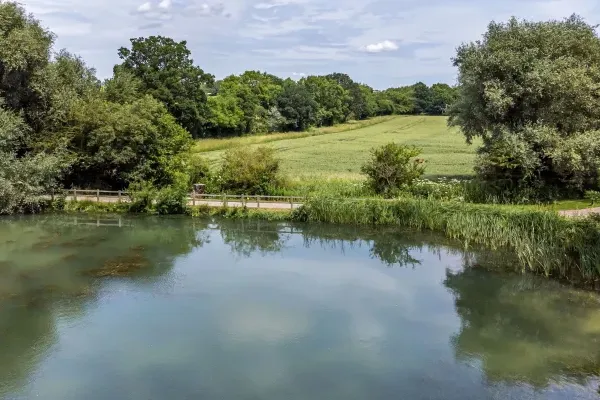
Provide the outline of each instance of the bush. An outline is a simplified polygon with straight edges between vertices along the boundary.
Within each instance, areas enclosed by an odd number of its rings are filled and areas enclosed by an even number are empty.
[[[191,155],[188,163],[189,185],[191,188],[194,184],[201,183],[206,185],[211,179],[211,173],[209,163],[206,159],[200,156],[196,155]]]
[[[585,199],[586,199],[590,200],[592,205],[595,205],[596,203],[600,203],[600,192],[591,190],[585,192]]]
[[[406,191],[416,197],[418,197],[435,200],[458,200],[462,201],[465,200],[465,184],[457,179],[450,179],[440,178],[439,180],[435,181],[424,179],[418,179],[414,181],[413,185],[406,188]]]
[[[259,147],[255,149],[241,148],[233,148],[226,151],[223,156],[223,161],[217,179],[221,190],[225,192],[236,194],[260,195],[268,193],[281,185],[282,179],[280,175],[280,161],[274,156],[274,149],[267,147]]]
[[[178,214],[182,214],[186,213],[187,205],[188,190],[183,186],[175,186],[175,185],[160,189],[156,194],[154,206],[155,212],[161,215]]]
[[[412,160],[421,153],[421,150],[413,146],[407,146],[394,143],[389,143],[381,147],[372,149],[371,158],[366,164],[362,166],[361,171],[367,176],[369,186],[378,194],[391,195],[403,186],[411,186],[416,179],[423,175],[424,171],[424,161],[421,159]]]

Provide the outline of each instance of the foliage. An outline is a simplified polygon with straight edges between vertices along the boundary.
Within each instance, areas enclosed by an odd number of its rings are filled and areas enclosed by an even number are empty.
[[[367,163],[363,165],[361,170],[367,177],[368,183],[375,192],[379,194],[390,195],[405,185],[410,186],[414,180],[423,175],[424,171],[423,160],[413,158],[421,154],[421,150],[413,146],[409,146],[393,143],[389,143],[381,147],[372,149],[371,154],[371,158]]]
[[[455,179],[441,178],[437,180],[417,179],[410,185],[401,189],[407,193],[417,197],[433,200],[448,201],[452,200],[457,201],[464,201],[466,195],[465,182]]]
[[[45,203],[42,195],[55,188],[62,169],[61,158],[55,155],[42,153],[20,157],[17,156],[17,152],[21,145],[28,128],[22,119],[14,113],[0,107],[0,214],[11,214],[17,212],[39,212]]]
[[[194,65],[186,41],[177,42],[170,38],[159,36],[151,36],[147,38],[137,38],[131,39],[131,48],[121,47],[118,52],[119,56],[123,61],[121,65],[115,68],[116,75],[122,69],[130,72],[141,80],[143,93],[149,94],[166,105],[168,110],[185,129],[195,137],[202,136],[202,129],[206,121],[207,114],[205,86],[213,83],[215,77],[206,73],[200,68]]]
[[[315,122],[318,104],[317,103],[308,89],[302,85],[300,85],[288,78],[283,84],[282,90],[276,98],[278,108],[281,114],[286,121],[283,127],[284,130],[301,131],[306,129]]]
[[[200,156],[196,154],[192,154],[187,161],[188,165],[187,166],[188,169],[187,174],[189,176],[188,185],[191,188],[193,184],[201,183],[206,184],[208,180],[212,179],[212,176],[209,163],[205,158]]]
[[[442,232],[449,238],[459,240],[466,246],[483,245],[493,250],[508,249],[516,253],[521,271],[529,271],[582,282],[591,282],[600,278],[600,224],[590,219],[568,219],[560,217],[555,212],[527,209],[510,206],[478,205],[458,202],[443,202],[406,198],[391,201],[374,199],[357,200],[322,197],[312,197],[293,214],[294,218],[304,221],[315,222],[390,225]]]
[[[184,155],[191,146],[189,135],[176,122],[163,105],[149,96],[145,96],[133,102],[124,104],[112,103],[99,98],[79,102],[71,117],[71,127],[68,138],[68,149],[73,153],[73,166],[70,173],[65,177],[65,184],[81,187],[87,185],[117,189],[125,188],[133,181],[149,181],[158,186],[164,186],[172,183],[177,172],[183,170]]]
[[[513,18],[506,24],[492,22],[482,40],[460,46],[453,64],[459,68],[459,98],[452,108],[450,123],[460,127],[468,141],[480,136],[484,141],[478,169],[483,180],[504,182],[501,186],[553,195],[559,189],[582,191],[597,184],[598,169],[597,156],[598,129],[600,129],[600,110],[597,106],[598,96],[597,89],[600,82],[600,41],[594,28],[575,15],[562,21],[537,22],[519,21]]]
[[[600,192],[598,191],[594,191],[590,190],[585,192],[585,198],[591,201],[591,204],[594,205],[597,203],[600,203]]]
[[[218,174],[218,180],[221,190],[230,193],[255,195],[253,194],[267,194],[271,188],[279,186],[281,179],[279,168],[279,160],[275,157],[274,150],[268,147],[257,147],[256,149],[240,148],[236,148],[228,150],[223,154],[223,161]]]

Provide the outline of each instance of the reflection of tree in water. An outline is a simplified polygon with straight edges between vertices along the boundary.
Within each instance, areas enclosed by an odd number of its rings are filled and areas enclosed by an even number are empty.
[[[258,220],[241,220],[236,222],[224,222],[219,225],[221,236],[225,244],[229,245],[233,253],[243,257],[249,257],[254,253],[258,252],[262,254],[276,253],[282,250],[291,234],[285,232],[285,225],[270,223]]]
[[[455,273],[448,271],[445,285],[454,293],[456,310],[461,319],[461,330],[452,340],[458,359],[467,360],[474,358],[480,361],[487,378],[493,381],[522,382],[539,387],[546,386],[551,381],[567,378],[584,385],[586,379],[600,374],[600,305],[597,295],[575,290],[540,277],[485,272],[467,263],[463,272]]]
[[[75,317],[83,314],[90,304],[94,302],[104,280],[99,278],[108,276],[131,277],[146,279],[159,278],[170,270],[176,257],[187,253],[204,242],[206,234],[198,231],[207,225],[182,219],[143,219],[131,221],[133,226],[125,227],[97,227],[86,225],[74,225],[72,218],[46,217],[27,219],[3,220],[0,227],[0,294],[0,396],[17,391],[26,381],[50,348],[55,345],[58,338],[55,319],[57,315]]]

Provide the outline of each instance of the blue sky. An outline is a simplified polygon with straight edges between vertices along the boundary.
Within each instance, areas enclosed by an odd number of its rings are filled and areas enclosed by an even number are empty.
[[[117,48],[129,45],[129,38],[160,34],[187,41],[197,65],[219,78],[250,69],[262,70],[284,77],[298,78],[306,74],[324,74],[332,72],[345,72],[358,81],[366,83],[378,89],[412,83],[421,80],[429,84],[440,81],[454,84],[456,72],[449,61],[459,43],[479,39],[491,20],[503,21],[513,16],[536,20],[566,17],[573,13],[581,14],[591,24],[600,24],[600,2],[596,0],[512,0],[494,1],[458,0],[157,0],[21,0],[22,4],[58,36],[56,46],[80,55],[97,70],[100,79],[110,76],[114,64],[118,62]]]

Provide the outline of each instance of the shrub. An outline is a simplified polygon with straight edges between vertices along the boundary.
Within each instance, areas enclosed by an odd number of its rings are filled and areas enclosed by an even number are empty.
[[[153,210],[160,215],[179,214],[186,214],[188,190],[183,186],[172,185],[161,189],[156,193]]]
[[[591,190],[585,192],[585,198],[591,201],[591,204],[594,205],[597,203],[600,203],[600,192]]]
[[[206,159],[200,156],[196,155],[191,155],[188,162],[188,166],[189,182],[190,188],[193,184],[200,183],[205,183],[211,177],[211,173],[209,163]]]
[[[371,151],[371,158],[367,163],[362,166],[361,171],[367,176],[369,185],[377,194],[390,195],[404,186],[411,186],[414,180],[423,175],[424,171],[424,162],[420,159],[412,159],[421,153],[421,150],[413,146],[407,146],[394,143],[389,143],[381,147],[375,148]]]
[[[218,181],[221,190],[229,193],[240,194],[266,194],[274,188],[280,186],[282,179],[280,175],[280,162],[275,156],[274,149],[267,147],[259,147],[255,149],[241,148],[235,148],[227,150],[223,156],[223,161],[219,172]]]
[[[441,178],[435,181],[424,179],[416,179],[412,185],[406,188],[406,191],[416,197],[418,197],[435,200],[465,200],[465,186],[463,182],[455,179],[449,179]]]

